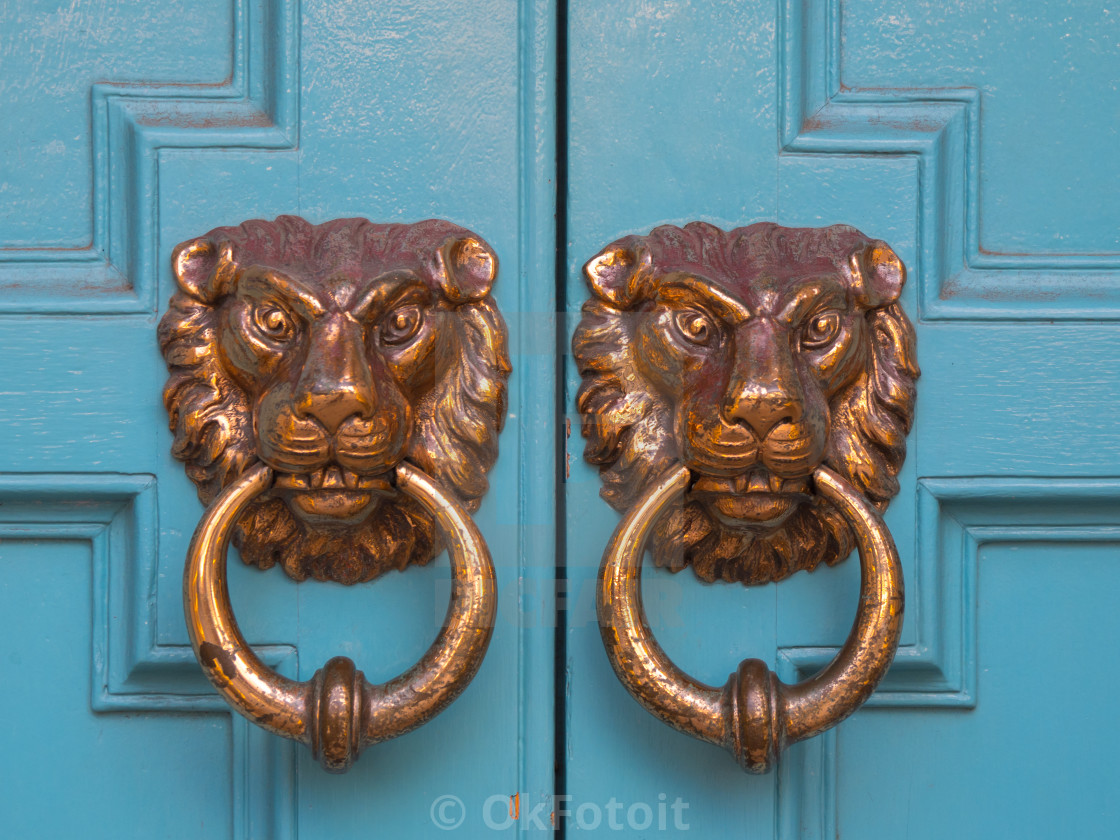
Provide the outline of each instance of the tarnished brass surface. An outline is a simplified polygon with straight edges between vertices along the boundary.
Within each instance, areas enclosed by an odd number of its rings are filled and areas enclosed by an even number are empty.
[[[375,224],[363,219],[342,219],[315,226],[294,216],[215,229],[176,248],[172,260],[178,287],[158,331],[170,374],[164,394],[174,438],[173,453],[184,462],[204,505],[258,459],[277,472],[272,491],[250,504],[232,535],[244,561],[266,569],[277,563],[297,581],[310,577],[353,583],[430,560],[441,551],[431,517],[415,501],[391,493],[390,475],[404,458],[422,468],[473,512],[488,489],[486,474],[497,456],[497,437],[504,420],[509,362],[506,328],[490,294],[497,270],[497,257],[481,238],[448,222],[432,220],[411,224]]]
[[[433,718],[462,692],[479,668],[491,638],[496,608],[496,583],[491,559],[484,540],[464,507],[423,472],[406,462],[395,467],[395,487],[420,504],[435,522],[448,546],[452,572],[452,593],[444,626],[424,657],[407,672],[385,684],[370,685],[347,657],[333,658],[307,682],[297,682],[272,671],[257,658],[240,633],[230,605],[226,577],[226,552],[235,523],[249,505],[274,486],[275,472],[263,464],[254,465],[218,495],[199,524],[191,544],[184,575],[184,597],[189,633],[198,659],[211,682],[234,709],[266,730],[307,744],[326,770],[344,773],[367,745],[399,736]]]
[[[677,465],[652,484],[623,519],[607,547],[599,573],[597,603],[600,628],[612,667],[631,694],[655,716],[685,733],[727,748],[746,771],[761,773],[770,769],[784,747],[836,725],[864,703],[884,676],[897,649],[903,614],[903,585],[900,562],[892,539],[878,512],[845,481],[826,467],[818,467],[813,476],[814,487],[834,504],[853,529],[861,562],[861,588],[857,615],[847,641],[835,659],[817,675],[793,686],[782,683],[760,659],[744,660],[722,688],[710,687],[691,678],[672,663],[657,643],[647,623],[641,597],[641,571],[646,542],[659,516],[686,491],[691,478],[688,468]]]
[[[602,632],[615,672],[635,697],[655,715],[680,730],[730,749],[744,769],[763,773],[786,745],[836,724],[866,700],[889,666],[899,639],[904,594],[897,552],[879,515],[897,492],[918,377],[913,327],[897,302],[905,280],[905,267],[888,245],[847,226],[797,230],[764,223],[726,232],[703,222],[681,228],[667,226],[611,244],[584,267],[592,294],[572,342],[583,381],[578,397],[588,460],[600,467],[604,497],[625,515],[603,557],[597,601]],[[702,580],[762,584],[839,561],[859,547],[863,582],[858,617],[843,651],[819,676],[787,687],[758,660],[745,660],[722,690],[698,683],[675,667],[656,644],[645,620],[640,597],[641,563],[647,545],[656,563],[677,572],[689,565]]]
[[[234,708],[269,731],[306,743],[329,771],[344,772],[367,744],[395,737],[427,721],[459,695],[475,674],[490,642],[496,599],[494,573],[486,545],[470,517],[486,491],[506,408],[506,384],[510,371],[506,328],[489,292],[497,272],[497,256],[478,236],[449,223],[375,224],[363,219],[343,219],[315,226],[295,216],[218,229],[176,247],[172,261],[178,288],[159,327],[159,339],[170,373],[164,396],[174,437],[173,453],[184,462],[207,510],[192,542],[184,582],[186,616],[196,654],[211,681]],[[226,553],[231,537],[246,562],[266,569],[278,563],[297,581],[311,577],[351,584],[434,558],[445,546],[450,552],[454,584],[445,626],[423,659],[407,673],[384,685],[371,686],[348,658],[331,659],[308,683],[295,682],[270,671],[256,658],[236,628],[226,589]]]
[[[592,294],[572,342],[583,381],[578,397],[588,460],[600,467],[604,499],[624,512],[674,463],[686,465],[694,479],[683,502],[657,524],[649,546],[655,562],[676,571],[690,565],[700,579],[764,583],[845,559],[855,546],[851,529],[832,504],[811,490],[809,477],[822,462],[842,476],[881,511],[895,494],[913,412],[917,369],[912,326],[897,301],[906,277],[902,263],[887,245],[846,226],[799,230],[762,223],[726,232],[705,223],[659,227],[646,236],[629,236],[607,247],[584,267]]]

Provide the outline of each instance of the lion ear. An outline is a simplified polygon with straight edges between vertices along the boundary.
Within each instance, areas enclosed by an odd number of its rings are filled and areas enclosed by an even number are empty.
[[[217,243],[205,236],[179,244],[174,250],[172,256],[172,266],[178,284],[184,292],[205,303],[213,303],[229,291],[236,277],[236,264],[234,260],[232,243],[225,241]]]
[[[469,236],[464,238],[448,239],[438,251],[438,278],[442,289],[447,298],[455,304],[479,300],[489,293],[498,270],[498,258],[489,245],[479,238]]]
[[[652,266],[652,259],[648,249],[640,245],[637,237],[630,237],[606,248],[586,263],[583,269],[593,293],[617,307],[622,308],[629,306],[637,296],[642,281],[648,277]]]
[[[901,260],[887,244],[878,239],[858,248],[849,255],[848,265],[854,290],[864,304],[870,308],[876,308],[894,303],[898,298],[906,279],[906,270]]]

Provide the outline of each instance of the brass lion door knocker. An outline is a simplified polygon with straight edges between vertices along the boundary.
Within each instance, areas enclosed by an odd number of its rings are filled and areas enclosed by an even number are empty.
[[[583,381],[578,398],[588,461],[599,466],[606,500],[625,514],[604,553],[596,590],[601,634],[614,671],[631,694],[651,713],[680,731],[728,749],[746,771],[766,772],[786,746],[836,725],[866,701],[887,671],[898,645],[903,611],[903,585],[898,553],[880,515],[896,492],[915,400],[915,334],[898,302],[906,269],[890,247],[847,226],[797,230],[764,223],[726,232],[708,224],[694,222],[682,228],[666,226],[610,244],[584,267],[591,293],[572,343]],[[647,623],[641,597],[642,560],[647,547],[656,563],[677,572],[689,565],[701,580],[761,584],[842,560],[858,547],[861,567],[861,595],[853,628],[838,656],[817,675],[795,685],[784,684],[760,659],[745,659],[723,687],[710,687],[688,676],[663,653]]]
[[[177,246],[171,259],[178,288],[160,325],[158,337],[171,374],[164,392],[177,458],[184,461],[206,510],[191,542],[184,575],[184,604],[193,650],[211,682],[234,709],[266,730],[305,743],[328,771],[343,772],[364,747],[403,734],[433,718],[459,695],[477,672],[490,642],[496,608],[496,578],[486,543],[470,517],[488,488],[486,474],[496,458],[510,368],[506,329],[490,293],[497,270],[497,257],[482,239],[451,223],[379,224],[348,218],[315,226],[295,216],[219,229]],[[266,569],[278,563],[296,581],[310,577],[350,584],[428,561],[447,548],[452,568],[452,592],[444,627],[418,664],[388,683],[372,686],[349,658],[333,658],[307,682],[293,681],[270,670],[254,654],[236,626],[226,587],[226,553],[231,537],[245,562]]]

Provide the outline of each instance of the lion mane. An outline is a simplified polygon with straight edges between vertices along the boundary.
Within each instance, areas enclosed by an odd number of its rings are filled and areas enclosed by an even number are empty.
[[[350,259],[389,268],[410,268],[438,289],[437,275],[444,270],[445,244],[471,234],[452,223],[434,220],[412,224],[376,224],[356,217],[315,226],[296,216],[281,216],[274,221],[252,220],[235,227],[217,228],[195,243],[231,259],[215,259],[215,268],[203,278],[182,277],[159,327],[159,342],[170,372],[163,396],[174,438],[172,450],[197,488],[199,498],[205,506],[257,459],[252,410],[247,395],[225,370],[218,347],[219,306],[243,269],[255,264],[275,267],[297,265],[315,271],[326,268],[324,253],[338,254],[341,242]],[[476,300],[452,301],[459,348],[457,363],[414,408],[415,425],[405,457],[451,491],[473,512],[488,489],[487,473],[495,461],[506,408],[506,381],[511,371],[504,324],[490,294]],[[410,564],[426,564],[443,549],[431,518],[418,504],[403,495],[377,507],[365,521],[340,533],[327,529],[312,529],[292,514],[284,501],[265,495],[250,505],[236,526],[233,539],[245,562],[266,569],[278,563],[294,580],[312,578],[350,583],[369,580],[391,569],[402,570]]]
[[[583,380],[577,398],[586,445],[585,458],[600,469],[603,497],[618,511],[628,511],[652,481],[680,459],[669,403],[643,377],[633,358],[634,325],[643,305],[652,299],[661,275],[682,270],[704,274],[706,268],[751,277],[767,271],[808,267],[844,273],[851,253],[870,242],[855,228],[840,225],[816,229],[789,229],[765,222],[725,232],[710,224],[695,222],[683,228],[662,225],[646,236],[631,236],[614,243],[634,256],[625,299],[594,296],[583,305],[581,321],[573,336],[573,353]],[[840,474],[882,512],[899,490],[897,476],[905,457],[905,439],[912,425],[917,377],[914,328],[897,302],[866,312],[869,361],[856,380],[829,400],[830,430],[825,464]],[[722,525],[697,502],[687,501],[670,509],[654,529],[649,548],[656,564],[676,572],[689,565],[703,581],[737,581],[750,585],[781,580],[800,570],[814,570],[822,562],[831,565],[847,557],[855,547],[854,535],[841,514],[821,496],[814,494],[811,504],[802,504],[781,527],[769,534],[751,534]]]

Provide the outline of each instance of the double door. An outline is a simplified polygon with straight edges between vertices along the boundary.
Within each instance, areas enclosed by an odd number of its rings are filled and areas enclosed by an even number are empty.
[[[1111,767],[1120,739],[1113,712],[1120,511],[1120,193],[1119,189],[1120,19],[1096,2],[1032,5],[816,0],[770,2],[404,2],[211,0],[169,5],[21,0],[6,9],[0,62],[0,599],[4,775],[0,832],[9,837],[476,837],[525,835],[754,837],[1106,837],[1117,816]],[[167,376],[155,329],[172,290],[171,249],[217,226],[279,215],[388,221],[449,218],[481,234],[500,257],[494,293],[510,329],[509,413],[489,491],[476,518],[496,562],[499,603],[493,640],[481,670],[461,698],[424,728],[370,749],[345,776],[325,775],[308,754],[234,716],[203,679],[188,642],[181,604],[182,559],[203,509],[172,448],[160,391]],[[766,219],[797,227],[847,223],[890,243],[910,270],[902,302],[916,324],[922,379],[899,493],[885,516],[903,560],[908,607],[896,664],[865,708],[832,732],[790,748],[773,774],[746,777],[730,756],[666,727],[629,698],[607,663],[594,610],[597,564],[619,518],[599,496],[598,470],[584,462],[569,340],[587,293],[581,265],[617,237],[694,219],[729,228]],[[349,588],[231,564],[230,589],[242,630],[269,666],[305,680],[331,656],[349,655],[374,683],[396,676],[420,657],[439,631],[452,583],[446,560]],[[662,647],[688,673],[717,686],[742,658],[760,657],[789,682],[814,673],[844,641],[859,594],[859,565],[852,560],[766,586],[704,585],[689,571],[646,570],[646,610]]]

